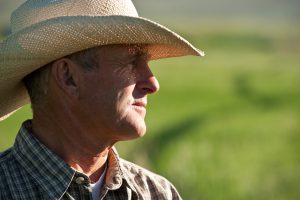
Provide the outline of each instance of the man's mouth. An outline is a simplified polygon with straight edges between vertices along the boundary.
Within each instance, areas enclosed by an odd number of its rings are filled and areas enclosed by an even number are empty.
[[[145,101],[137,101],[132,104],[135,106],[142,107],[146,108],[147,104],[147,102]]]
[[[145,114],[146,110],[147,102],[147,100],[143,100],[145,99],[141,100],[137,100],[133,102],[135,103],[132,104],[135,109],[136,110],[142,114]]]

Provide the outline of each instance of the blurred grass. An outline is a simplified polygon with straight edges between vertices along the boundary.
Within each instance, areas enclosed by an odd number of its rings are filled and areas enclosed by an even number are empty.
[[[207,52],[207,56],[202,59],[191,57],[169,59],[151,62],[154,73],[160,81],[161,89],[156,95],[149,97],[149,106],[147,115],[148,133],[143,139],[121,143],[117,145],[121,155],[126,158],[165,176],[173,182],[185,199],[295,199],[299,199],[300,195],[299,187],[300,183],[300,124],[300,56],[300,30],[293,27],[286,29],[276,28],[259,30],[255,29],[247,30],[227,27],[226,29],[204,29],[196,28],[192,31],[183,32],[184,36]],[[22,121],[26,118],[31,117],[29,105],[0,124],[0,151],[12,145],[16,133]]]

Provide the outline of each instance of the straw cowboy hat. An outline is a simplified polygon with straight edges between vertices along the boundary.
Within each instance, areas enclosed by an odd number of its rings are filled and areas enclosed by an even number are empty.
[[[145,44],[149,45],[149,49],[152,59],[189,55],[204,56],[203,52],[197,49],[184,39],[170,30],[159,24],[144,18],[138,16],[137,12],[131,0],[28,0],[13,12],[11,18],[11,22],[12,34],[0,43],[0,121],[7,117],[16,110],[29,102],[29,98],[22,81],[24,77],[40,67],[64,56],[86,49],[102,45],[117,44]]]

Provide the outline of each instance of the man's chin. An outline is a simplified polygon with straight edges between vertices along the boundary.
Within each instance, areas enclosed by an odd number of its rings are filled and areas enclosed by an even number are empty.
[[[122,141],[123,140],[130,140],[139,138],[144,136],[146,132],[146,124],[144,119],[142,116],[135,114],[137,113],[132,114],[131,112],[131,115],[127,115],[127,117],[122,120],[119,121],[118,128],[116,133]]]
[[[124,135],[123,140],[130,140],[137,139],[143,137],[146,133],[146,126],[142,126],[144,127],[136,127],[130,131],[129,131],[123,135],[123,137]]]
[[[137,129],[134,133],[133,131],[131,135],[133,137],[130,139],[135,139],[143,137],[146,133],[146,127],[143,128],[138,130]]]

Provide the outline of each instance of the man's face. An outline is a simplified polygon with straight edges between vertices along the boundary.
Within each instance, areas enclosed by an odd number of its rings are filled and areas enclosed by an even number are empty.
[[[89,128],[95,133],[99,134],[99,138],[107,137],[106,139],[115,141],[126,140],[136,138],[145,134],[146,128],[144,119],[146,114],[147,94],[158,92],[159,86],[158,81],[153,75],[148,65],[149,56],[145,47],[141,46],[115,45],[100,47],[97,52],[98,68],[88,71],[82,72],[82,85],[80,89],[80,97],[79,95],[80,108],[84,114],[84,119]]]

